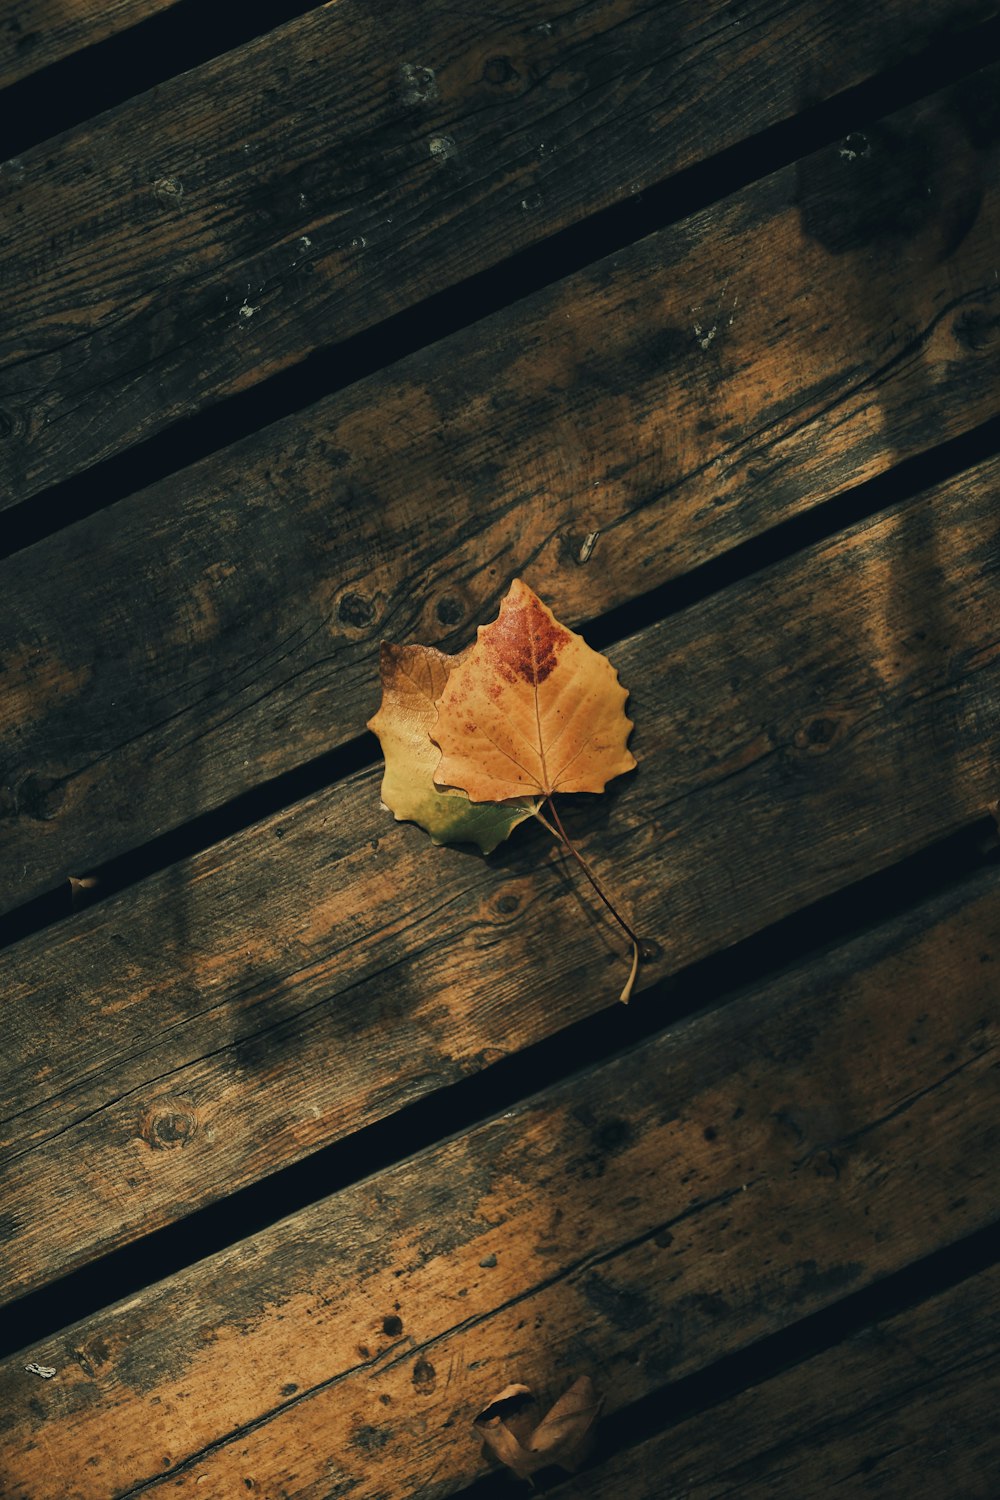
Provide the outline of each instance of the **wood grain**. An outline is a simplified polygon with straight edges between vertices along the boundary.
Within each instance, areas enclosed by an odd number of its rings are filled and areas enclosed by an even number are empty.
[[[1000,162],[983,113],[1000,88],[997,69],[977,84],[967,83],[819,154],[268,431],[50,538],[0,566],[0,820],[6,857],[0,867],[0,905],[6,910],[357,735],[376,703],[377,639],[463,644],[474,621],[489,619],[510,576],[530,570],[537,589],[567,622],[578,625],[992,415],[1000,373],[994,248],[1000,235]]]
[[[101,4],[80,4],[78,0],[3,0],[0,4],[0,88],[4,88],[29,76],[40,69],[107,38],[123,32],[149,18],[170,9],[177,0],[101,0]]]
[[[526,830],[488,862],[457,849],[434,849],[416,828],[394,824],[378,807],[376,774],[354,777],[8,950],[0,959],[7,1037],[0,1086],[7,1236],[0,1277],[9,1297],[212,1201],[614,1002],[625,974],[625,946],[539,829]],[[565,810],[589,857],[621,893],[637,931],[659,942],[660,956],[639,974],[643,984],[736,941],[983,815],[995,798],[1000,689],[997,460],[664,621],[610,651],[628,688],[639,768],[600,799]]]
[[[929,1500],[953,1494],[965,1500],[993,1500],[1000,1463],[1000,1433],[995,1419],[1000,1397],[1000,1270],[996,1266],[909,1311],[876,1323],[841,1344],[744,1393],[550,1492],[555,1500],[640,1500],[655,1493],[687,1500],[720,1500],[737,1494],[741,1500],[824,1500],[832,1494],[900,1496]]]
[[[499,0],[470,27],[467,15],[441,0],[415,7],[403,0],[339,0],[190,71],[19,157],[0,175],[0,206],[13,228],[2,264],[3,281],[17,288],[17,315],[0,338],[0,503],[12,504],[301,359],[321,345],[332,345],[683,168],[879,72],[997,9],[991,0],[888,0],[876,9],[860,0],[814,0],[790,8],[779,0],[743,0],[736,14],[727,0],[688,0],[666,7],[616,0],[587,5]]]
[[[362,1182],[8,1360],[0,1367],[5,1493],[13,1500],[49,1500],[56,1477],[65,1500],[98,1500],[142,1493],[322,1497],[441,1497],[455,1492],[481,1469],[470,1419],[508,1380],[523,1380],[550,1400],[577,1373],[590,1373],[613,1410],[774,1331],[991,1221],[1000,1206],[995,964],[1000,960],[1000,887],[995,869],[884,927],[698,1016],[466,1133]],[[30,1360],[58,1371],[48,1383],[24,1371]]]

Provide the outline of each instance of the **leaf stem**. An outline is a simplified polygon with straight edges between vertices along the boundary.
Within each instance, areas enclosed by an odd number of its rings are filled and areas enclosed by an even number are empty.
[[[638,969],[640,954],[640,944],[636,934],[616,908],[588,863],[572,842],[566,832],[552,798],[548,796],[545,800],[551,813],[554,825],[544,816],[540,808],[536,808],[534,815],[551,834],[560,842],[579,865],[587,879],[607,909],[631,941],[633,953],[630,973],[619,998],[621,1002],[627,1004],[630,999]]]

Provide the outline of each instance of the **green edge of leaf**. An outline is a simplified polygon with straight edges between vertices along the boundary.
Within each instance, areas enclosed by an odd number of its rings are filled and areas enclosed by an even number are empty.
[[[404,817],[397,813],[397,820],[415,822],[427,832],[436,845],[455,843],[473,843],[486,856],[509,836],[513,829],[534,814],[535,805],[473,804],[462,794],[434,789],[418,799],[411,799]]]

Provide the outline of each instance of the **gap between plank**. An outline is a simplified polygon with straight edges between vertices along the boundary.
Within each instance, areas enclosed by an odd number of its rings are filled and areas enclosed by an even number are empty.
[[[695,962],[636,996],[629,1008],[613,1005],[477,1073],[439,1090],[277,1172],[6,1305],[0,1323],[0,1359],[36,1343],[71,1324],[239,1242],[319,1200],[389,1168],[431,1146],[469,1130],[589,1068],[611,1060],[630,1047],[694,1015],[724,1005],[748,985],[779,975],[888,921],[988,866],[1000,865],[1000,843],[992,820],[982,820],[773,924],[728,949]]]
[[[0,542],[0,560],[101,509],[357,382],[709,206],[851,133],[977,71],[1000,58],[1000,17],[943,43],[674,174],[626,202],[613,205],[339,343],[318,348],[297,365],[265,379],[247,391],[224,398],[135,446],[25,500],[8,511]],[[289,15],[311,7],[288,5]]]
[[[201,0],[176,0],[170,8],[39,69],[12,84],[0,94],[5,121],[3,144],[6,157],[15,157],[38,144],[163,83],[321,7],[325,0],[257,0],[253,5],[229,5],[208,10]]]
[[[739,543],[680,576],[614,608],[583,627],[590,645],[602,651],[629,634],[665,619],[811,547],[858,523],[877,519],[881,513],[951,479],[1000,453],[1000,415],[930,450],[910,456],[883,473]]]
[[[5,159],[10,159],[154,88],[323,7],[329,0],[258,0],[253,6],[231,6],[207,15],[202,0],[177,0],[167,9],[39,69],[0,91],[5,123],[3,146]],[[937,38],[925,49],[821,105],[774,129],[793,127],[837,101],[873,91],[905,102],[989,63],[988,50],[1000,43],[1000,20],[993,18],[964,32]]]
[[[682,575],[580,626],[590,646],[607,652],[616,642],[718,594],[767,567],[782,563],[805,549],[953,477],[1000,452],[1000,416],[969,432],[902,462],[890,470],[752,538]],[[95,883],[79,901],[88,907],[297,803],[377,764],[381,757],[376,738],[367,731],[328,752],[263,783],[223,804],[98,866],[78,872]],[[0,915],[0,951],[73,915],[74,901],[68,882]]]
[[[899,1315],[985,1271],[1000,1258],[1000,1221],[911,1264],[774,1334],[761,1339],[603,1418],[598,1431],[598,1450],[587,1468],[594,1469],[621,1453],[674,1428],[685,1421],[770,1380],[820,1354],[828,1352],[869,1326]],[[456,1493],[456,1500],[510,1500],[510,1478],[504,1471],[495,1471]],[[545,1483],[547,1470],[534,1477],[543,1493],[551,1486]],[[566,1484],[564,1472],[552,1470],[552,1484]]]

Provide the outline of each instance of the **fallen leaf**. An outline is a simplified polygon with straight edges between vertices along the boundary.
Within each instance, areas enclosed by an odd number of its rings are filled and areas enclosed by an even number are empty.
[[[523,1402],[518,1398],[526,1398],[533,1402],[534,1398],[529,1387],[523,1384],[513,1383],[508,1385],[494,1397],[490,1401],[475,1420],[479,1422],[504,1414],[500,1409],[511,1405],[522,1406]]]
[[[589,1376],[581,1376],[561,1396],[537,1425],[531,1425],[525,1399],[531,1397],[530,1389],[523,1385],[510,1385],[493,1398],[475,1419],[475,1425],[488,1449],[520,1478],[527,1479],[540,1469],[555,1465],[572,1472],[585,1460],[592,1438],[592,1428],[602,1406]]]
[[[440,787],[461,788],[476,804],[527,796],[551,797],[555,792],[602,792],[611,778],[630,770],[637,764],[626,743],[633,726],[623,710],[628,694],[609,660],[588,646],[582,637],[560,624],[549,609],[521,579],[515,579],[501,604],[497,621],[478,629],[476,642],[458,659],[440,694],[431,737],[442,749],[433,780]]]
[[[641,957],[640,941],[565,830],[553,796],[558,792],[602,792],[610,779],[634,768],[636,761],[626,744],[633,725],[623,711],[628,695],[611,663],[561,623],[522,580],[514,579],[494,623],[479,628],[476,642],[456,658],[430,647],[381,644],[382,705],[368,725],[380,738],[385,758],[382,800],[398,819],[418,822],[436,843],[470,841],[488,854],[521,822],[533,814],[575,860],[632,945],[631,969],[618,999],[629,1002]]]
[[[71,892],[71,906],[74,912],[95,898],[90,894],[101,884],[97,876],[74,877],[69,875],[68,880]]]
[[[380,669],[383,695],[380,709],[367,725],[380,739],[385,761],[381,797],[398,820],[416,822],[429,833],[434,843],[473,842],[487,855],[520,823],[535,812],[536,801],[522,799],[515,805],[473,805],[462,790],[443,790],[435,785],[434,775],[441,753],[428,734],[436,719],[436,704],[459,657],[450,657],[430,646],[381,644]]]

